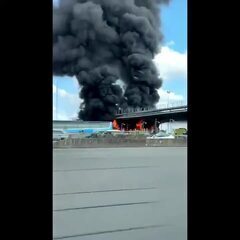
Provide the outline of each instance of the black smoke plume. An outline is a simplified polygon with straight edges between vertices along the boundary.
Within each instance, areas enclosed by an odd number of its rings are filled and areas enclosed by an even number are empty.
[[[135,107],[152,107],[159,101],[159,96],[157,90],[162,86],[162,81],[152,60],[154,56],[158,51],[158,47],[163,37],[160,28],[160,8],[161,4],[168,3],[168,0],[60,0],[58,6],[53,8],[53,75],[61,75],[76,76],[81,87],[80,97],[84,100],[79,113],[79,117],[84,120],[109,120],[114,118],[115,113],[118,108]],[[125,91],[123,92],[120,86],[115,83],[119,78],[125,83]]]

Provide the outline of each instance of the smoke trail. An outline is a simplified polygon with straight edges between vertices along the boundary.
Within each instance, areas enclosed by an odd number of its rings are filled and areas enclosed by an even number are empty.
[[[76,76],[79,82],[82,87],[80,97],[84,99],[79,116],[82,120],[108,120],[113,119],[115,113],[119,106],[126,108],[127,106],[136,107],[141,107],[154,106],[159,100],[157,89],[161,87],[162,81],[158,76],[159,74],[152,60],[154,56],[158,51],[158,47],[162,37],[160,30],[159,4],[168,3],[166,0],[60,0],[58,7],[54,7],[53,12],[53,74],[60,75]],[[125,93],[122,89],[116,82],[119,78],[125,83]]]

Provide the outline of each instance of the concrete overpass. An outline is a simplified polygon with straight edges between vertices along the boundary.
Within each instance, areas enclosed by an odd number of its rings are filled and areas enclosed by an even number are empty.
[[[123,120],[131,119],[154,118],[164,119],[173,118],[181,118],[181,120],[187,120],[187,112],[188,108],[187,105],[183,105],[185,106],[172,107],[168,108],[140,111],[134,112],[127,112],[120,114],[119,113],[116,115],[116,119]]]
[[[158,125],[165,122],[174,121],[187,121],[187,117],[188,107],[187,105],[182,105],[184,106],[171,107],[159,109],[155,109],[139,111],[135,111],[120,113],[116,114],[116,119],[119,124],[124,124],[132,127],[135,126],[138,121],[143,120],[145,123],[145,127],[150,127],[154,125]]]

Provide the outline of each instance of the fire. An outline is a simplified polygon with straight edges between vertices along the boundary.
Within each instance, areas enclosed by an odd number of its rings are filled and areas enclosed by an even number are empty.
[[[120,128],[116,120],[114,120],[113,123],[113,129],[115,129],[120,130]]]
[[[144,129],[143,126],[143,120],[141,120],[137,122],[136,125],[136,129],[139,130],[143,130]]]

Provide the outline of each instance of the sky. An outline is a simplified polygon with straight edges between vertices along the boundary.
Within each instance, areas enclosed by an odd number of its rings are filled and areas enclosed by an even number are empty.
[[[160,75],[163,79],[163,86],[158,90],[160,97],[160,101],[156,104],[157,108],[165,107],[168,103],[171,106],[187,103],[187,0],[172,0],[170,4],[167,6],[162,7],[161,13],[162,31],[164,35],[164,39],[162,44],[161,51],[155,56],[154,61],[160,73]],[[66,120],[75,119],[78,113],[80,104],[82,100],[79,97],[79,93],[80,89],[76,78],[66,77],[59,77],[53,76],[53,120]],[[56,89],[58,89],[58,97],[56,97]],[[52,0],[55,4],[57,0]],[[168,95],[167,91],[171,91]]]

